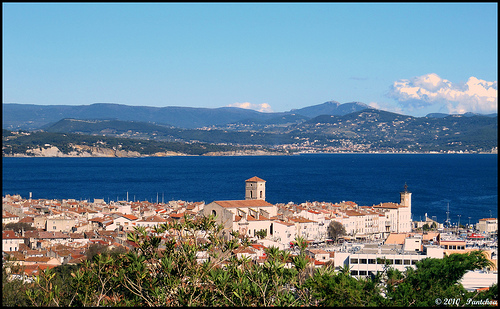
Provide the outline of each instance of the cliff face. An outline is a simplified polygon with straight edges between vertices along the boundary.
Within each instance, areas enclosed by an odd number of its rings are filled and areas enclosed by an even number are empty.
[[[156,153],[148,155],[143,155],[136,151],[117,150],[103,147],[95,147],[83,145],[71,145],[73,150],[68,153],[63,153],[57,146],[47,146],[28,149],[25,154],[16,153],[16,154],[9,156],[17,157],[141,157],[145,156],[154,157],[181,156],[187,156],[187,154],[169,151]],[[266,155],[283,155],[283,153],[277,153],[260,150],[246,150],[244,151],[212,152],[210,152],[202,155],[207,156],[225,156]],[[8,157],[9,155],[3,155]]]
[[[135,151],[128,151],[111,149],[109,148],[93,147],[81,145],[74,145],[73,150],[66,154],[62,152],[55,146],[51,146],[44,148],[36,148],[27,150],[27,156],[44,157],[139,157],[142,155]]]

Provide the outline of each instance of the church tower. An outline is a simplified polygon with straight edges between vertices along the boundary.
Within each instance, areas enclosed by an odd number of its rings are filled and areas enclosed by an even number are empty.
[[[405,182],[404,191],[400,192],[400,205],[408,207],[411,213],[411,192],[408,191],[408,187],[406,183]]]
[[[405,182],[404,191],[400,192],[401,199],[400,206],[405,206],[404,208],[400,207],[398,210],[398,232],[411,232],[411,224],[412,220],[411,213],[412,215],[411,208],[411,195],[412,193],[408,191],[408,187]]]
[[[251,178],[246,180],[245,195],[245,200],[265,200],[265,183],[266,181],[258,177],[255,176]]]

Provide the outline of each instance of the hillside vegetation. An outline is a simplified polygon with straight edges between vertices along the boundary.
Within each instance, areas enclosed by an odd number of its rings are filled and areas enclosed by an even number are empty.
[[[173,142],[158,141],[143,139],[121,138],[71,133],[35,132],[12,132],[7,130],[3,130],[2,152],[3,156],[118,156],[153,156],[178,155],[207,155],[211,153],[228,152],[235,152],[254,151],[259,150],[255,147],[237,147],[226,145],[215,145],[204,143],[195,143]]]
[[[414,268],[408,267],[403,273],[389,266],[372,277],[356,278],[350,275],[348,265],[335,269],[335,265],[325,265],[316,269],[307,255],[307,240],[297,237],[296,243],[300,251],[296,256],[272,246],[265,249],[266,259],[260,263],[245,257],[238,257],[235,250],[249,246],[248,239],[234,231],[232,240],[225,240],[220,234],[223,227],[215,223],[214,216],[193,218],[186,215],[183,221],[160,224],[154,228],[154,234],[148,232],[142,227],[136,227],[134,232],[127,234],[127,240],[134,246],[127,252],[106,250],[91,256],[80,265],[65,265],[41,272],[32,283],[24,283],[20,280],[9,281],[7,269],[15,271],[12,260],[3,264],[3,306],[59,306],[68,307],[133,306],[164,307],[168,306],[231,307],[312,306],[343,307],[347,306],[366,307],[428,307],[442,304],[447,299],[457,299],[464,306],[469,298],[478,301],[498,301],[498,286],[493,284],[488,291],[467,292],[459,281],[467,271],[492,266],[481,250],[462,254],[452,254],[441,259],[429,258],[417,262]],[[197,252],[202,252],[206,258],[199,262]],[[203,234],[206,241],[198,241]]]

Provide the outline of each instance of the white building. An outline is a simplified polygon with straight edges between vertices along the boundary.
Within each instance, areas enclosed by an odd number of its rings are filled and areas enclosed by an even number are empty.
[[[24,243],[24,239],[16,234],[14,231],[10,230],[6,230],[2,231],[2,250],[5,251],[18,251],[19,247],[19,244]]]
[[[272,239],[284,245],[285,248],[288,248],[288,245],[295,240],[296,231],[295,226],[295,224],[291,222],[287,222],[280,220],[276,220],[272,222],[274,223],[274,231]]]
[[[349,267],[351,275],[356,276],[367,276],[374,275],[378,272],[383,272],[386,265],[402,271],[409,267],[415,268],[416,262],[426,258],[443,258],[444,253],[444,249],[437,245],[429,246],[423,246],[423,250],[414,251],[414,243],[409,243],[411,248],[400,245],[382,245],[379,247],[371,249],[362,249],[358,252],[344,253],[335,252],[335,267]]]
[[[307,240],[315,241],[320,239],[320,229],[319,222],[299,216],[297,217],[292,217],[288,218],[290,222],[295,224],[296,236],[300,236]]]
[[[483,233],[493,233],[498,231],[498,219],[496,218],[485,218],[479,220],[478,224],[476,224],[476,228],[479,232]]]
[[[11,213],[7,212],[8,211],[3,211],[2,218],[2,224],[15,223],[19,221],[20,217]]]

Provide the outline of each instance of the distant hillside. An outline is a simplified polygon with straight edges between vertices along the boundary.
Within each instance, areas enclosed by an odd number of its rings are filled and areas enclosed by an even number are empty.
[[[263,113],[251,110],[230,107],[216,108],[154,107],[132,106],[116,104],[94,104],[87,106],[46,106],[11,104],[3,104],[3,127],[12,131],[23,129],[29,131],[41,130],[53,133],[77,133],[92,136],[101,136],[147,140],[164,142],[203,143],[214,145],[270,147],[287,151],[330,151],[334,152],[343,151],[365,152],[370,151],[415,151],[419,152],[434,151],[457,151],[490,152],[497,147],[498,127],[496,114],[487,116],[468,113],[461,115],[431,114],[426,117],[415,117],[374,109],[360,102],[340,103],[333,101],[280,113]]]
[[[15,130],[36,130],[65,118],[80,119],[114,119],[124,121],[131,121],[148,122],[188,129],[225,125],[230,123],[245,122],[265,123],[288,122],[290,118],[295,118],[292,122],[297,122],[298,117],[303,120],[323,114],[334,115],[342,115],[368,107],[361,103],[348,103],[344,104],[327,102],[322,104],[288,112],[274,113],[264,113],[252,110],[233,107],[209,108],[199,108],[170,106],[164,107],[130,106],[121,104],[99,103],[88,105],[73,106],[65,105],[41,105],[4,103],[2,117],[4,129]]]
[[[469,112],[465,113],[461,115],[467,117],[477,116],[496,117],[497,117],[498,114],[497,113],[487,114],[481,114]],[[442,118],[453,115],[454,114],[436,113],[432,113],[428,114],[424,117],[431,118]]]
[[[430,151],[453,150],[491,151],[497,144],[497,117],[475,116],[468,117],[455,115],[437,118],[414,117],[368,108],[360,111],[341,116],[321,115],[304,121],[302,116],[285,115],[266,124],[249,121],[204,129],[184,129],[142,122],[135,122],[115,120],[85,120],[65,119],[44,128],[47,132],[72,133],[128,138],[190,143],[199,142],[212,144],[241,146],[246,145],[295,149],[311,148],[321,152],[327,149],[354,149],[375,151],[379,150],[390,151]]]
[[[197,129],[186,129],[171,127],[144,122],[113,120],[86,120],[64,119],[56,123],[45,127],[44,131],[56,133],[75,133],[125,138],[142,139],[161,141],[194,143],[192,142],[197,142],[214,144],[235,145],[276,145],[276,141],[280,141],[280,143],[292,143],[294,139],[285,135],[278,135],[271,132],[243,132],[232,130],[228,131],[220,129],[209,129],[205,130]]]
[[[67,133],[39,132],[12,132],[7,130],[3,130],[2,143],[2,156],[32,156],[55,157],[129,157],[152,156],[193,155],[211,155],[216,154],[243,155],[248,154],[252,155],[259,154],[275,154],[277,153],[258,147],[238,147],[227,145],[217,145],[202,143],[169,142],[139,139],[129,138],[123,138]]]
[[[364,103],[358,102],[354,102],[346,103],[342,104],[336,101],[329,101],[324,103],[299,109],[292,109],[290,112],[313,118],[320,115],[345,115],[354,112],[363,110],[370,107]]]
[[[19,129],[34,130],[50,123],[53,123],[65,118],[84,119],[116,119],[126,121],[134,121],[149,122],[174,126],[182,128],[194,128],[214,125],[218,125],[250,118],[271,118],[273,116],[251,110],[231,107],[214,108],[204,108],[176,107],[175,106],[163,107],[131,106],[119,104],[97,103],[96,104],[77,106],[47,105],[48,106],[25,104],[3,104],[3,111],[2,116],[4,129]]]

